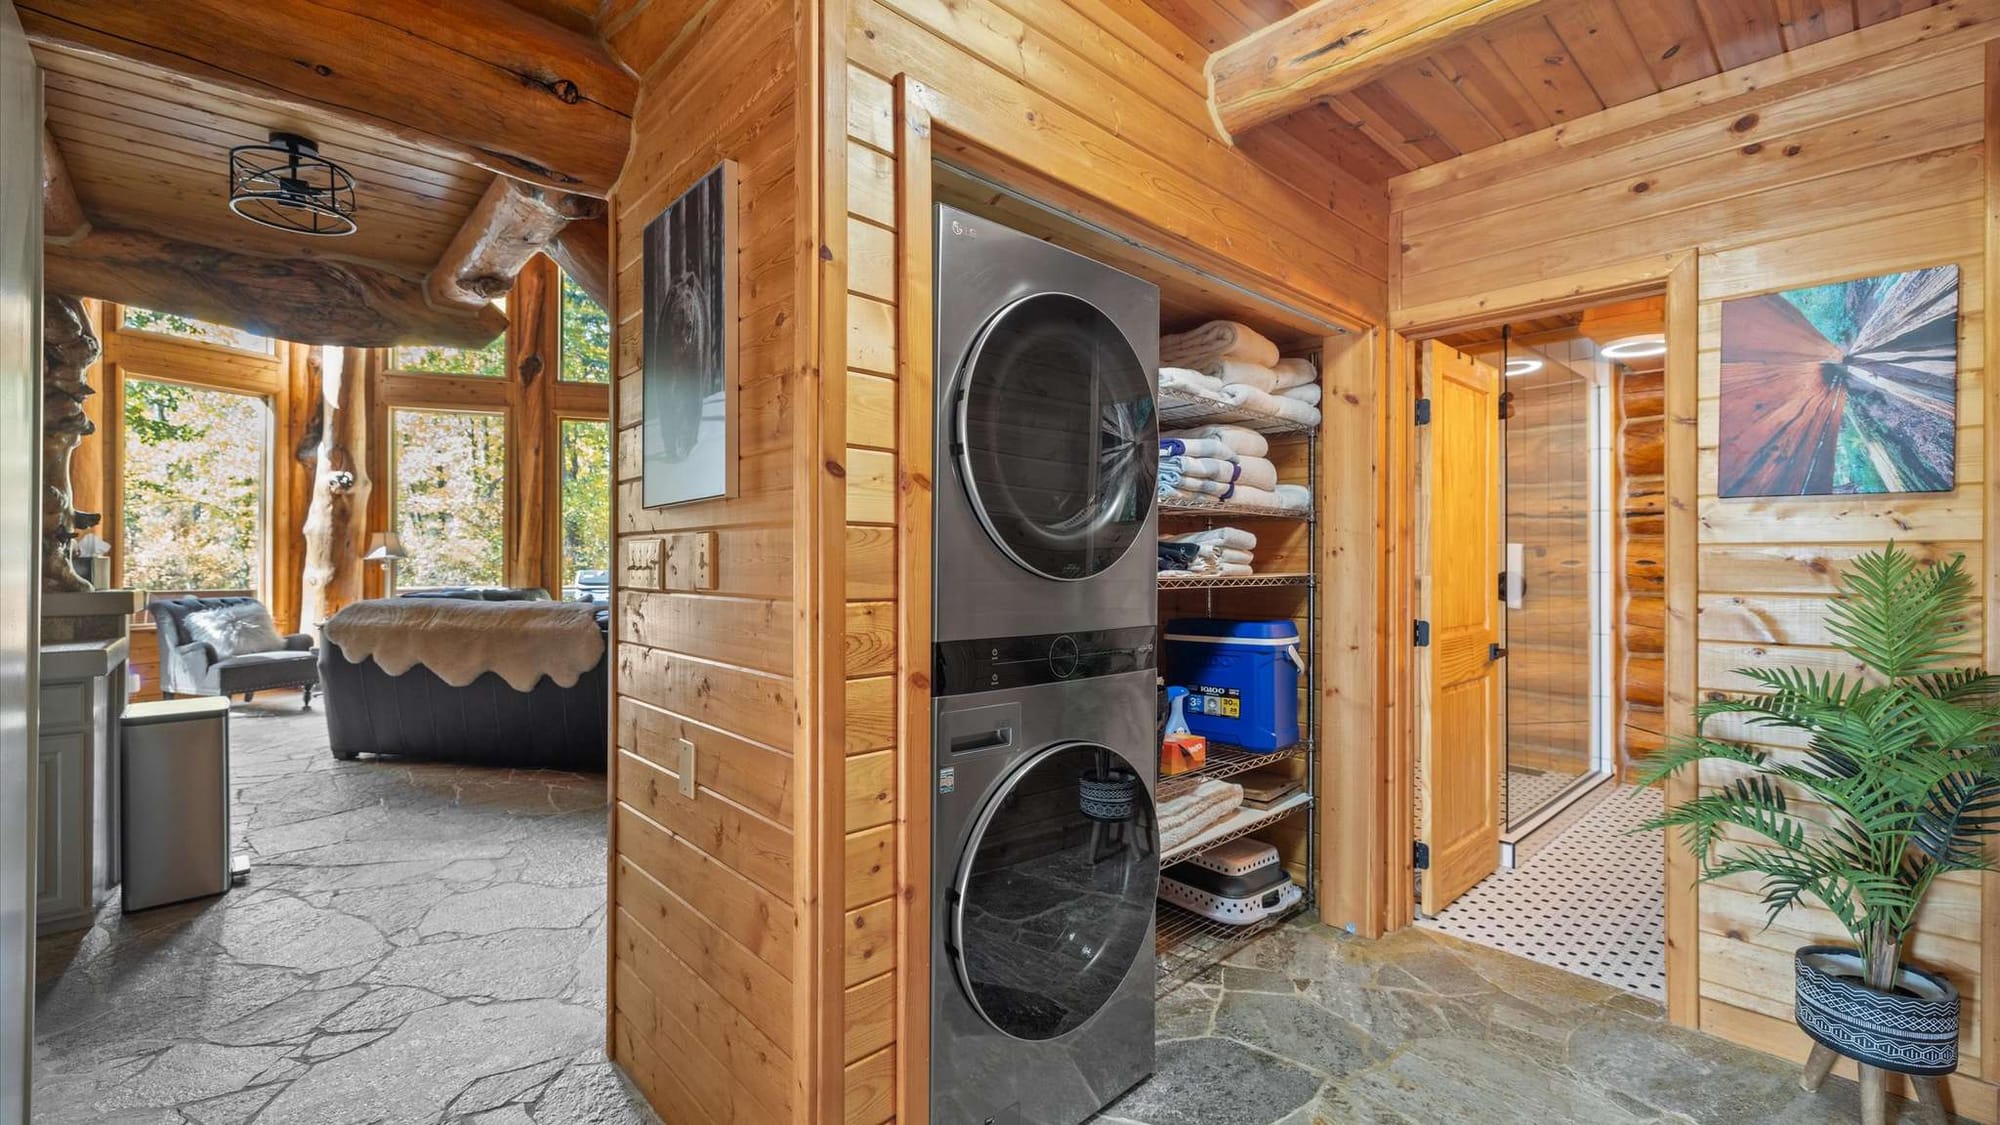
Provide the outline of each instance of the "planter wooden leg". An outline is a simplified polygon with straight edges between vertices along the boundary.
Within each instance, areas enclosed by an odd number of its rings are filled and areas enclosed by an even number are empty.
[[[1800,1079],[1800,1087],[1806,1091],[1817,1091],[1822,1085],[1839,1059],[1838,1053],[1823,1044],[1815,1042]]]
[[[1886,1125],[1887,1093],[1885,1081],[1886,1073],[1878,1068],[1862,1064],[1859,1068],[1860,1076],[1860,1097],[1862,1125]]]
[[[1939,1078],[1912,1076],[1910,1081],[1920,1108],[1920,1118],[1930,1125],[1949,1125],[1950,1117],[1943,1103]]]

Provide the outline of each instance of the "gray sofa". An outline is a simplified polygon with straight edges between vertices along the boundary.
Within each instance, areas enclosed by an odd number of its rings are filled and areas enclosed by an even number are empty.
[[[296,687],[302,689],[304,707],[310,707],[319,679],[319,665],[312,637],[303,633],[284,637],[284,649],[220,658],[211,646],[189,636],[186,617],[204,610],[255,603],[257,599],[239,596],[202,598],[191,596],[151,601],[147,608],[157,628],[162,694],[168,698],[184,695],[252,698],[257,691]]]

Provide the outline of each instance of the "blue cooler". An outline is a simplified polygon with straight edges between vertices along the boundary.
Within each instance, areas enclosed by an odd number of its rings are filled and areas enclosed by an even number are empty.
[[[1299,635],[1293,622],[1186,618],[1168,622],[1165,637],[1166,684],[1189,689],[1184,712],[1191,731],[1217,742],[1265,753],[1291,747],[1299,743],[1298,685],[1302,664],[1298,651]]]

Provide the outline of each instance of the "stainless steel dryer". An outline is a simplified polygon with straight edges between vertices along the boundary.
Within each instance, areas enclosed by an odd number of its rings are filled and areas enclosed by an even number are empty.
[[[1054,655],[1045,637],[941,644],[934,727],[931,1111],[932,1125],[1076,1125],[1153,1072],[1156,970],[1153,921],[1159,870],[1154,802],[1156,745],[1152,627],[1076,635]],[[1001,689],[966,692],[998,680]]]
[[[940,641],[1100,630],[1152,622],[1156,616],[1156,528],[1158,289],[1149,283],[996,223],[941,204],[936,217],[935,637]]]

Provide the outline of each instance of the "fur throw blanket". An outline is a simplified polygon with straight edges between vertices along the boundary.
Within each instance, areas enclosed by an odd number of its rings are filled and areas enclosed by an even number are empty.
[[[420,663],[451,687],[467,686],[484,673],[493,672],[516,691],[527,692],[545,675],[560,687],[571,687],[605,655],[605,639],[595,622],[596,605],[572,602],[490,602],[444,599],[414,598],[361,601],[339,611],[325,625],[324,636],[351,664],[373,658],[386,673],[399,676]]]

